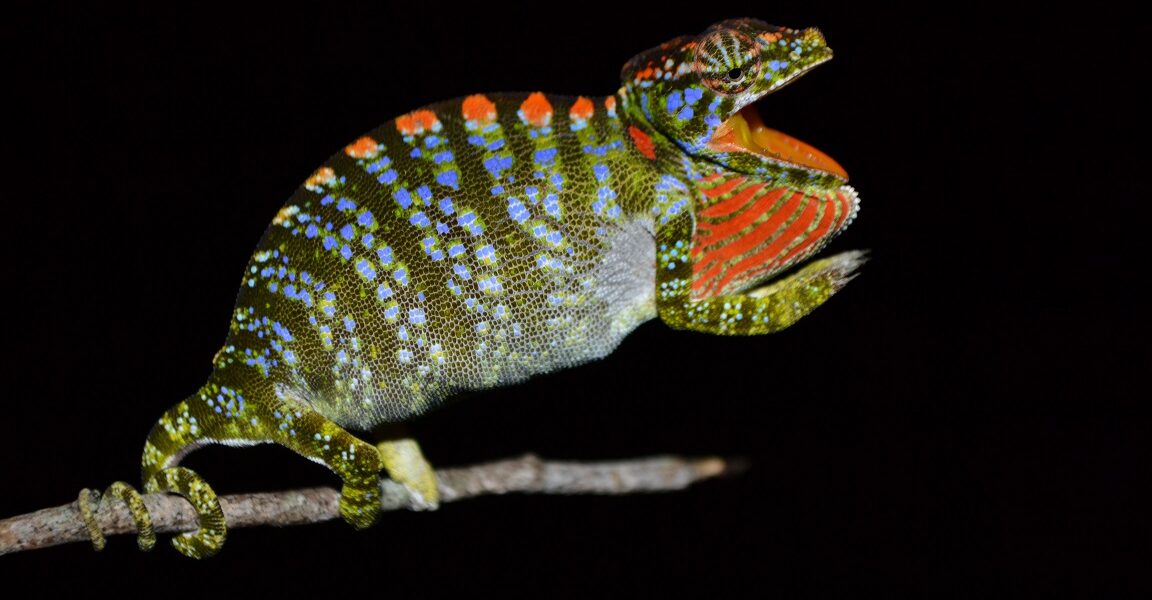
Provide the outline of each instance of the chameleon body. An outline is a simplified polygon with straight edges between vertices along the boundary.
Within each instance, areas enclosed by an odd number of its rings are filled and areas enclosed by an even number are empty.
[[[497,387],[606,356],[638,325],[657,316],[674,328],[733,335],[769,333],[789,326],[842,288],[862,259],[858,251],[812,262],[782,280],[773,277],[809,258],[852,220],[859,204],[842,168],[819,151],[763,126],[749,104],[831,57],[823,38],[815,29],[793,30],[744,19],[721,22],[698,36],[678,38],[633,58],[624,68],[619,93],[605,97],[563,97],[539,93],[474,95],[431,105],[396,118],[352,142],[306,179],[270,224],[244,273],[227,340],[213,359],[214,371],[205,386],[164,414],[147,439],[143,459],[145,490],[183,493],[198,508],[202,528],[173,540],[178,549],[194,558],[214,554],[224,541],[224,522],[214,492],[197,474],[176,464],[188,451],[205,444],[279,443],[334,470],[343,480],[341,514],[356,527],[369,526],[377,517],[379,476],[383,468],[431,507],[437,503],[436,481],[414,442],[397,436],[374,445],[350,434],[408,420],[460,392]],[[109,492],[135,505],[143,545],[151,545],[146,513],[132,488],[119,482]]]

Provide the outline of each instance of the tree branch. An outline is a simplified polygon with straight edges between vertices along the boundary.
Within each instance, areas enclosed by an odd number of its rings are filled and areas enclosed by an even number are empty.
[[[584,463],[544,461],[530,454],[518,458],[458,468],[447,468],[436,471],[442,502],[451,502],[482,495],[511,493],[578,494],[623,494],[680,490],[695,482],[733,472],[736,466],[719,458],[686,459],[677,457],[655,457],[616,462]],[[325,487],[266,493],[240,494],[220,497],[221,504],[229,529],[262,525],[285,526],[322,522],[339,517],[339,490]],[[0,521],[0,555],[68,543],[90,541],[76,501],[66,505],[46,509]],[[151,494],[143,497],[158,533],[193,531],[197,528],[196,515],[191,505],[178,495]],[[136,529],[127,507],[121,502],[108,499],[95,514],[104,535],[134,534]],[[400,484],[384,478],[381,485],[383,510],[418,509],[419,505]]]

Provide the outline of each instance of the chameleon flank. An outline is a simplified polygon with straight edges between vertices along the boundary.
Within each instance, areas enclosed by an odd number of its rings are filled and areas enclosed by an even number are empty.
[[[348,144],[306,179],[271,222],[244,272],[227,339],[213,359],[214,371],[205,385],[163,415],[146,440],[143,458],[144,490],[188,496],[200,514],[200,530],[172,540],[182,553],[201,558],[216,553],[226,538],[223,515],[213,489],[195,473],[177,465],[185,454],[202,445],[278,443],[332,469],[343,481],[341,513],[354,527],[367,527],[377,519],[379,477],[383,469],[431,509],[439,501],[435,480],[416,443],[394,432],[370,444],[348,430],[376,432],[413,418],[461,392],[499,387],[606,356],[639,324],[657,317],[674,328],[729,335],[767,334],[788,327],[843,288],[863,259],[856,251],[810,262],[784,278],[776,277],[811,257],[853,220],[859,202],[843,168],[815,148],[763,125],[754,103],[832,56],[817,29],[793,30],[743,18],[716,24],[698,36],[682,37],[645,52],[626,63],[619,92],[609,97],[568,97],[532,94],[480,94],[434,104],[398,117]],[[153,543],[149,518],[134,488],[117,482],[108,493],[131,504],[144,547]]]

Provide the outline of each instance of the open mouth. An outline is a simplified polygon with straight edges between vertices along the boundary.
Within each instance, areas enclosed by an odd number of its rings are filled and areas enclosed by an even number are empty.
[[[720,125],[716,130],[709,146],[714,150],[722,152],[747,152],[781,162],[829,174],[848,181],[848,174],[834,159],[807,143],[765,126],[753,103],[746,106]]]

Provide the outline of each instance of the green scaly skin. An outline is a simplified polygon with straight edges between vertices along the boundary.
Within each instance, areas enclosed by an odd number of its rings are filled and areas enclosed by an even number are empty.
[[[429,508],[439,500],[434,476],[416,444],[399,434],[373,445],[348,433],[405,422],[457,393],[501,386],[605,356],[636,326],[657,316],[674,328],[729,335],[766,334],[789,326],[840,290],[862,259],[858,251],[812,262],[785,278],[771,279],[816,252],[855,216],[856,196],[840,174],[770,155],[713,145],[718,128],[739,110],[832,56],[818,31],[780,29],[752,19],[719,23],[699,36],[679,38],[635,57],[623,70],[623,86],[616,95],[598,98],[513,94],[478,95],[434,104],[383,124],[333,156],[290,197],[262,238],[242,281],[227,340],[213,360],[214,372],[204,387],[164,413],[146,440],[142,476],[148,492],[172,491],[190,498],[200,515],[200,530],[174,539],[178,551],[197,558],[213,555],[225,541],[225,520],[213,490],[194,472],[176,465],[186,453],[204,444],[280,444],[329,467],[344,481],[340,512],[358,529],[377,520],[380,470],[385,469]],[[134,489],[117,482],[110,494],[129,503],[147,541],[150,520]]]

